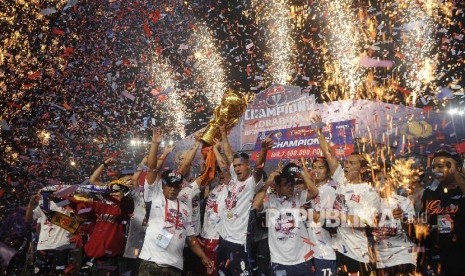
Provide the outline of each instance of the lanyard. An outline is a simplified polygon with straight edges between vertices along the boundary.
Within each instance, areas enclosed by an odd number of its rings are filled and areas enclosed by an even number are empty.
[[[177,210],[176,217],[175,228],[174,230],[176,231],[178,227],[179,221],[179,213],[180,215],[179,208],[179,201],[177,198]],[[166,222],[169,214],[168,209],[168,201],[165,197],[165,224]]]

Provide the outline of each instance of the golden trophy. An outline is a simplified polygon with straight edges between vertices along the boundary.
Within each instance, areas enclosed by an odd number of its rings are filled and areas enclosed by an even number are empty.
[[[228,131],[233,128],[246,109],[247,105],[250,100],[251,96],[237,91],[232,90],[228,90],[223,96],[222,100],[220,104],[214,111],[214,116],[210,121],[201,139],[204,143],[208,145],[212,145],[214,138],[219,138],[221,137],[219,129],[219,125],[226,124],[226,130]]]
[[[205,186],[214,178],[216,167],[216,160],[211,146],[215,138],[221,139],[221,134],[219,128],[220,125],[225,125],[227,132],[235,126],[246,109],[247,105],[253,98],[253,94],[244,94],[238,91],[228,90],[223,96],[220,105],[214,110],[214,114],[201,138],[203,142],[202,155],[205,162],[204,170],[200,176],[200,185]]]

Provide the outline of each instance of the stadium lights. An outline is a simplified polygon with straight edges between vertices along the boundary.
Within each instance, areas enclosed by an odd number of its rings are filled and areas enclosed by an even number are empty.
[[[148,141],[136,139],[131,139],[130,141],[130,145],[133,146],[142,146],[150,144],[150,142]],[[162,141],[161,144],[162,147],[166,145],[164,144],[169,144],[171,147],[174,143],[174,141],[170,140],[166,142],[164,141]]]
[[[458,115],[462,116],[465,115],[465,109],[459,110],[461,109],[456,108],[452,108],[447,112],[451,115]]]
[[[135,139],[131,139],[130,144],[132,146],[141,146],[149,144],[149,142],[144,140]]]

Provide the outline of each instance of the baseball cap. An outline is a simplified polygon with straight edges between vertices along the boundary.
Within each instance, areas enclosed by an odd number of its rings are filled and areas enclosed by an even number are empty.
[[[183,181],[183,177],[180,173],[173,170],[167,170],[162,173],[161,178],[163,184],[168,186],[171,187],[175,187],[180,185]]]
[[[462,168],[463,164],[463,161],[460,155],[456,152],[452,152],[444,150],[437,150],[433,155],[433,159],[437,157],[447,157],[452,159],[456,161],[458,166],[458,168]]]
[[[290,163],[285,166],[284,167],[282,171],[282,178],[284,178],[289,182],[296,183],[302,180],[303,182],[301,172],[302,174],[302,168],[298,165],[294,163]]]

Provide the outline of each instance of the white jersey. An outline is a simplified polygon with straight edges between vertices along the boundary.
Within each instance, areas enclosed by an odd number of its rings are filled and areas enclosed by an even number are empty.
[[[181,187],[183,187],[179,193],[178,198],[181,202],[185,204],[190,208],[192,216],[192,221],[195,233],[196,236],[200,234],[201,229],[200,214],[200,206],[199,202],[200,198],[200,189],[198,185],[195,181],[191,183],[184,181]],[[147,188],[144,192],[144,201],[149,202],[152,200],[153,195],[153,188]]]
[[[145,260],[153,262],[160,266],[171,266],[183,270],[183,253],[186,237],[191,236],[195,234],[191,221],[191,216],[190,209],[178,199],[174,200],[169,200],[164,197],[161,185],[161,181],[153,185],[149,185],[145,182],[146,187],[152,191],[152,204],[147,228],[143,246],[139,258]],[[165,240],[166,232],[173,234],[166,248],[159,244],[161,241]]]
[[[224,197],[223,199],[224,193],[222,191],[226,189],[226,185],[218,185],[210,192],[207,201],[205,211],[203,227],[201,234],[202,237],[206,239],[219,239],[219,232],[220,226],[221,216],[224,212]]]
[[[144,241],[145,233],[145,229],[142,224],[144,218],[146,213],[144,200],[143,197],[143,188],[139,187],[138,189],[134,190],[134,194],[133,198],[134,202],[134,211],[130,221],[128,236],[126,244],[125,251],[123,256],[125,257],[134,259],[138,257]]]
[[[314,258],[326,260],[336,260],[335,252],[332,246],[332,239],[331,235],[327,230],[323,228],[321,224],[313,222],[312,218],[309,218],[309,227],[308,229],[310,241],[315,245],[311,247],[314,251]],[[333,181],[329,181],[331,182],[318,187],[319,193],[317,197],[311,200],[311,209],[318,212],[324,212],[332,209],[334,204],[336,190],[333,187]]]
[[[281,198],[274,194],[267,195],[264,202],[264,208],[267,212],[268,240],[271,257],[271,262],[284,265],[293,265],[302,263],[309,260],[312,255],[308,234],[305,223],[300,212],[300,207],[306,203],[307,191],[303,191],[288,199]]]
[[[331,186],[335,188],[336,188],[340,185],[344,183],[345,176],[344,175],[344,171],[341,165],[339,164],[332,176],[332,180],[330,183]]]
[[[255,184],[254,176],[250,175],[246,180],[242,181],[238,180],[232,164],[230,167],[231,180],[222,193],[226,193],[223,196],[224,200],[225,210],[221,215],[220,232],[220,236],[227,241],[243,245],[246,243],[247,229],[249,217],[249,213],[254,195],[256,191],[262,182],[261,180],[259,184]]]
[[[189,207],[191,211],[192,221],[194,229],[195,235],[199,235],[201,231],[200,210],[200,189],[196,181],[193,181],[191,184],[183,183],[183,187],[178,195],[178,199]]]
[[[55,249],[66,246],[70,245],[70,233],[65,229],[51,223],[45,215],[41,208],[38,205],[33,211],[33,216],[34,220],[37,220],[37,223],[40,223],[40,232],[37,246],[37,250],[44,250]],[[70,211],[62,207],[57,206],[55,202],[50,201],[50,205],[49,210],[69,215],[72,213]]]
[[[336,191],[336,198],[334,204],[334,209],[345,214],[357,216],[360,220],[358,226],[374,226],[374,220],[380,209],[380,198],[378,193],[368,183],[352,184],[345,184],[339,185]],[[365,230],[362,228],[355,228],[350,226],[345,222],[341,222],[342,224],[337,230],[337,237],[333,241],[333,245],[336,250],[352,259],[360,262],[369,263],[368,245],[368,241]]]
[[[399,207],[403,210],[405,219],[414,215],[414,207],[410,199],[399,195],[394,194],[389,198],[381,198],[381,208],[382,212],[380,217],[380,221],[377,228],[374,229],[374,233],[376,241],[375,248],[377,259],[377,268],[382,268],[391,267],[402,264],[416,264],[417,255],[414,249],[414,245],[407,235],[406,231],[402,228],[402,224],[400,220],[395,220],[392,215],[392,210]]]

